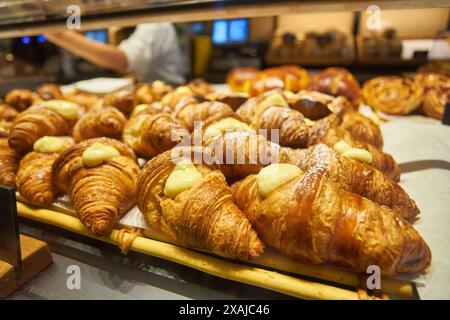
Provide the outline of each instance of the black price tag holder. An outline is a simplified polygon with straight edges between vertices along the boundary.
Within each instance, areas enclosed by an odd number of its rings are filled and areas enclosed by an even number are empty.
[[[20,274],[22,269],[22,260],[19,229],[18,220],[16,200],[15,189],[11,187],[0,185],[0,259],[10,264],[14,267],[16,274]]]
[[[447,103],[445,106],[444,113],[443,117],[442,122],[444,125],[450,125],[450,103]]]

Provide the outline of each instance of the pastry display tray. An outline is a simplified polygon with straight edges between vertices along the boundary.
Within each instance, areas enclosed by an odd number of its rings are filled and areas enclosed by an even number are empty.
[[[223,278],[264,288],[303,299],[359,299],[368,297],[360,284],[365,280],[365,276],[332,266],[321,266],[295,261],[284,256],[274,249],[267,248],[262,256],[255,260],[247,262],[235,261],[217,256],[212,253],[184,248],[174,243],[157,232],[149,229],[140,229],[140,235],[133,240],[128,249],[144,254],[167,260],[202,271],[209,274]],[[111,244],[118,245],[121,231],[137,229],[121,224],[107,236],[97,237],[84,226],[71,210],[54,207],[50,209],[37,208],[27,204],[18,196],[17,211],[21,217],[53,226],[88,237],[103,241]],[[391,295],[407,298],[414,298],[414,284],[409,281],[394,279],[382,279],[381,284],[382,292],[385,298]]]
[[[314,265],[291,260],[274,249],[267,248],[263,256],[255,260],[246,262],[236,261],[216,256],[211,253],[182,247],[142,224],[143,218],[139,212],[129,212],[121,221],[118,227],[108,236],[99,238],[86,229],[69,206],[56,205],[46,209],[38,208],[28,205],[19,196],[17,205],[18,213],[23,218],[54,226],[63,230],[117,245],[119,237],[124,236],[123,228],[139,230],[139,234],[130,245],[129,250],[177,263],[219,277],[264,288],[299,298],[310,299],[359,299],[368,297],[361,284],[366,282],[364,276],[333,266]],[[401,167],[403,173],[400,183],[417,203],[421,211],[420,219],[413,224],[430,246],[433,256],[432,262],[425,275],[408,275],[393,279],[382,279],[380,292],[376,292],[378,297],[391,297],[416,298],[416,284],[420,298],[433,299],[450,297],[449,287],[450,273],[448,254],[450,239],[447,227],[450,222],[450,215],[446,214],[450,205],[448,194],[450,187],[450,143],[447,139],[450,135],[450,127],[442,125],[437,121],[418,116],[394,119],[381,125],[385,141],[385,150],[393,155]]]

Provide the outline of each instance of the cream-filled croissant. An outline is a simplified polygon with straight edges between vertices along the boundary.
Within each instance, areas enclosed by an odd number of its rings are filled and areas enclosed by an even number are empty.
[[[298,166],[303,170],[309,170],[315,167],[321,167],[327,170],[332,180],[343,190],[355,193],[365,197],[381,205],[384,205],[390,208],[400,216],[410,222],[414,221],[420,212],[414,201],[409,196],[402,187],[387,177],[379,171],[366,163],[368,154],[366,150],[353,149],[342,141],[337,144],[336,150],[323,144],[314,145],[306,149],[283,149],[284,153],[289,157],[282,159],[283,162],[294,164]]]
[[[265,244],[275,247],[288,256],[296,259],[308,261],[316,264],[333,263],[351,268],[356,271],[365,273],[369,265],[379,265],[383,276],[391,276],[400,272],[421,272],[429,265],[431,258],[431,250],[413,227],[389,208],[377,204],[368,199],[341,189],[331,180],[327,170],[319,167],[304,171],[293,165],[287,164],[274,164],[263,169],[256,175],[252,175],[233,185],[232,189],[236,203],[247,216]]]
[[[34,143],[33,150],[24,156],[20,162],[16,180],[17,189],[22,196],[32,204],[43,207],[48,206],[54,202],[60,191],[56,186],[52,184],[52,165],[60,153],[65,149],[73,145],[75,141],[70,137],[54,137],[46,136],[39,139]]]
[[[79,105],[69,102],[61,100],[50,100],[43,101],[36,105],[31,107],[17,116],[10,130],[9,139],[9,145],[19,153],[23,153],[31,150],[35,141],[44,136],[61,136],[70,135],[74,125],[83,112],[83,110]]]
[[[309,137],[309,146],[321,143],[327,144],[328,146],[333,147],[339,142],[343,140],[352,147],[364,149],[371,154],[371,158],[370,165],[376,168],[394,181],[399,181],[400,177],[400,168],[391,155],[387,154],[368,143],[366,143],[357,139],[348,131],[339,126],[340,121],[336,115],[331,115],[316,122],[310,130]]]
[[[138,205],[151,227],[162,232],[183,245],[189,247],[209,250],[219,255],[235,259],[245,260],[257,257],[262,254],[264,246],[244,214],[234,204],[231,193],[222,173],[214,168],[211,156],[203,148],[184,147],[171,150],[157,156],[148,162],[141,172],[137,186]],[[206,162],[198,161],[205,158]]]
[[[120,141],[108,138],[95,138],[93,139],[85,140],[63,151],[54,162],[52,169],[53,184],[71,196],[76,211],[81,221],[94,233],[98,235],[105,235],[114,228],[120,219],[135,203],[135,186],[139,170],[134,153],[131,149]]]

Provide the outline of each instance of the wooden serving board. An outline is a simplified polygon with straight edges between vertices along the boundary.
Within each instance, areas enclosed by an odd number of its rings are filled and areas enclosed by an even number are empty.
[[[333,267],[308,264],[292,260],[273,249],[266,250],[263,256],[255,260],[243,263],[216,256],[210,253],[184,248],[168,240],[159,234],[148,230],[143,230],[143,236],[136,237],[130,246],[130,250],[157,257],[190,267],[212,275],[236,281],[261,287],[296,297],[307,299],[361,299],[359,285],[361,281],[361,275],[345,270]],[[36,221],[54,226],[92,238],[113,244],[118,245],[119,229],[113,230],[108,236],[100,237],[96,236],[85,227],[78,218],[67,212],[61,212],[47,209],[37,208],[21,202],[17,202],[17,209],[19,216]],[[413,285],[409,282],[392,279],[381,279],[381,291],[386,294],[391,293],[409,298],[413,297]],[[336,286],[319,282],[301,279],[294,276],[284,274],[276,271],[281,271],[335,283]],[[343,285],[350,289],[341,288],[337,285]]]
[[[35,239],[25,235],[20,235],[22,258],[22,271],[17,274],[12,265],[4,261],[0,260],[0,297],[4,298],[12,294],[15,290],[28,281],[52,263],[52,259],[49,247],[45,242]]]

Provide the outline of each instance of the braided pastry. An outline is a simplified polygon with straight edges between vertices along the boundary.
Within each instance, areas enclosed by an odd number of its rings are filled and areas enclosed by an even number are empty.
[[[450,100],[450,76],[443,75],[439,74],[433,74],[429,73],[427,74],[417,74],[416,77],[417,81],[423,85],[425,91],[422,104],[422,110],[427,116],[432,117],[439,120],[443,118],[444,110],[446,105]]]
[[[421,85],[413,79],[394,76],[388,76],[384,77],[377,77],[365,82],[362,90],[364,99],[367,104],[376,110],[382,111],[387,114],[400,115],[405,115],[410,113],[419,107],[422,100],[423,90]]]

